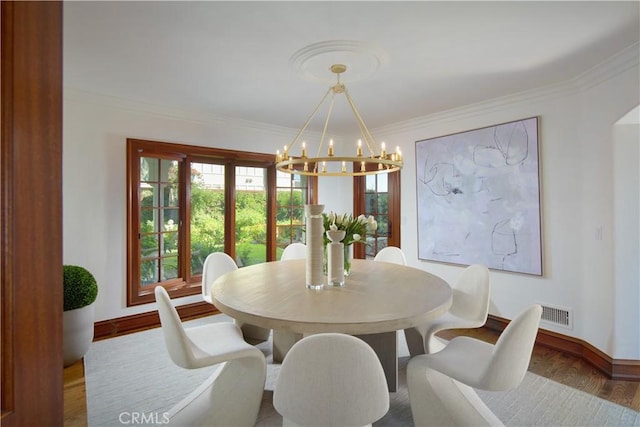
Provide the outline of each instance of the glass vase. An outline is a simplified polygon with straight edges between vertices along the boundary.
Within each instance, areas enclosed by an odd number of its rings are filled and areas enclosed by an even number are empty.
[[[344,286],[344,246],[342,242],[345,236],[345,231],[335,229],[326,231],[326,236],[330,242],[326,246],[325,261],[327,265],[327,283],[331,286]]]
[[[323,253],[323,275],[326,277],[328,274],[328,255],[327,244],[324,244]]]
[[[344,248],[344,275],[347,276],[350,274],[352,265],[353,255],[352,246],[350,245],[345,245]]]

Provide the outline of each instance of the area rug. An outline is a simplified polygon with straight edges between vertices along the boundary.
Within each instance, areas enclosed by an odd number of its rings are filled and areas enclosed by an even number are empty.
[[[93,343],[84,360],[87,397],[88,423],[89,427],[129,425],[144,422],[148,425],[163,425],[163,414],[212,374],[214,367],[195,370],[185,370],[174,365],[167,353],[160,328]],[[508,392],[493,392],[477,391],[481,398],[506,426],[640,426],[640,413],[528,372],[519,388]],[[405,371],[409,358],[403,337],[399,333],[399,391],[390,394],[391,404],[389,412],[373,426],[413,426],[408,396]],[[272,393],[280,367],[272,361],[269,341],[258,346],[265,354],[268,364],[267,381],[257,426],[282,426],[282,419],[272,406]],[[187,327],[211,322],[230,321],[225,315],[217,315],[186,322]]]

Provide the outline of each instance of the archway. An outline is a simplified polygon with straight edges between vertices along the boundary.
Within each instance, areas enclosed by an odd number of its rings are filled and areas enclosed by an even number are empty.
[[[614,124],[613,135],[614,229],[614,316],[615,320],[614,359],[640,359],[640,142],[640,107],[637,106]]]

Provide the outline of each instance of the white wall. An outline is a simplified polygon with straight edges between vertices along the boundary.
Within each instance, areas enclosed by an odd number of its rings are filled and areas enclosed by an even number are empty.
[[[100,287],[96,305],[96,321],[104,320],[147,311],[155,310],[155,304],[126,308],[126,273],[126,138],[135,138],[276,154],[277,148],[289,143],[296,131],[261,125],[258,129],[255,124],[228,120],[189,120],[182,117],[182,112],[173,111],[168,114],[159,114],[152,106],[138,105],[66,89],[64,101],[63,192],[63,260],[65,264],[74,264],[83,266],[93,273]],[[344,193],[344,187],[328,188],[323,184],[319,190],[320,203],[326,203],[326,209],[340,210],[351,209],[351,193]],[[180,304],[202,300],[198,295],[181,299]],[[350,201],[345,208],[344,200]]]
[[[540,302],[573,309],[574,330],[543,325],[548,329],[583,339],[615,358],[640,359],[640,349],[616,344],[613,330],[624,325],[640,336],[636,313],[639,305],[626,308],[613,320],[617,309],[614,286],[613,123],[638,103],[638,55],[627,53],[622,58],[568,83],[414,120],[373,131],[377,138],[402,149],[406,163],[402,173],[402,246],[411,265],[433,272],[450,281],[454,281],[462,267],[417,260],[417,230],[414,152],[415,141],[533,116],[540,116],[540,148],[544,277],[530,276],[494,271],[491,313],[510,319],[531,303]],[[156,309],[154,303],[127,309],[125,296],[126,254],[125,139],[129,137],[270,153],[290,140],[296,131],[235,121],[187,120],[178,112],[164,115],[148,106],[141,107],[152,112],[141,112],[139,106],[66,90],[64,103],[64,263],[84,265],[94,273],[100,285],[95,320],[103,320]],[[319,197],[326,210],[349,211],[352,205],[352,185],[329,177],[320,180]],[[601,226],[603,238],[598,241],[596,232]],[[199,297],[188,297],[183,302],[197,301]]]
[[[463,108],[377,130],[373,133],[394,145],[398,143],[408,159],[402,172],[402,247],[411,265],[430,271],[450,281],[457,279],[462,267],[418,260],[415,167],[415,141],[534,116],[540,117],[539,130],[544,275],[540,277],[493,271],[491,314],[510,319],[531,303],[542,303],[569,309],[573,315],[573,330],[543,322],[542,328],[583,339],[614,358],[640,359],[640,348],[634,340],[630,345],[614,340],[614,328],[625,328],[624,337],[640,337],[638,282],[626,284],[627,289],[636,287],[630,295],[622,289],[616,301],[614,273],[613,129],[617,120],[639,103],[638,52],[627,52],[622,56],[568,83]],[[629,276],[637,278],[637,263],[624,264],[620,268]]]
[[[353,207],[353,185],[351,180],[340,177],[335,177],[326,177],[318,180],[318,193],[319,199],[318,203],[325,205],[325,212],[333,211],[337,213],[347,213],[352,211]]]
[[[614,307],[615,311],[614,338],[615,348],[622,354],[636,354],[640,348],[640,329],[631,327],[629,325],[640,325],[640,240],[640,124],[616,124],[614,138],[614,257],[614,272],[615,284]]]

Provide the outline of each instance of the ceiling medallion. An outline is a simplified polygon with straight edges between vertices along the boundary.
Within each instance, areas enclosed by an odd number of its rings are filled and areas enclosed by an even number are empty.
[[[315,43],[302,48],[292,55],[289,62],[296,73],[304,80],[326,83],[331,83],[334,79],[327,71],[328,64],[344,64],[349,70],[348,75],[344,76],[343,81],[347,83],[369,79],[383,66],[386,65],[388,56],[384,50],[369,43],[359,41],[341,40],[332,40]]]

